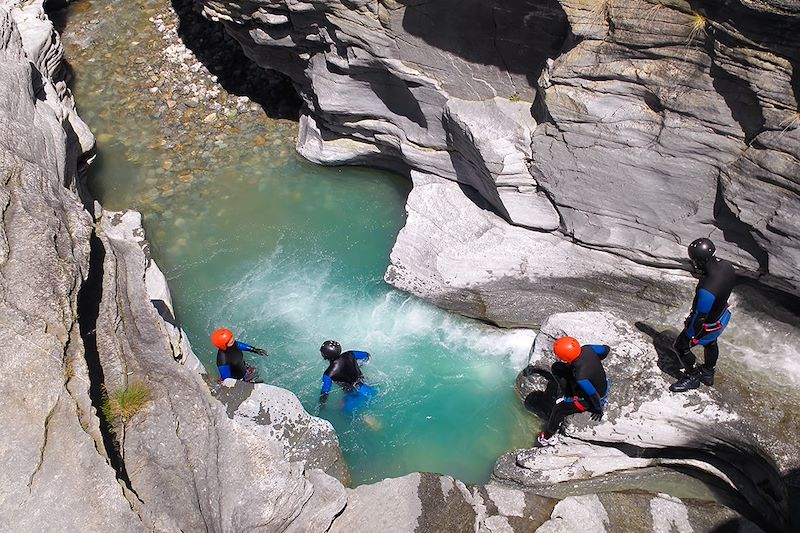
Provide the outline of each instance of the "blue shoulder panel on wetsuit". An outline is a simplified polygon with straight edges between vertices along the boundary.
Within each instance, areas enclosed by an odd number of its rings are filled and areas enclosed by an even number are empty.
[[[711,310],[716,298],[713,294],[705,289],[700,288],[698,292],[698,298],[696,308],[696,312],[703,314],[708,314]]]
[[[224,380],[225,379],[231,378],[231,370],[229,365],[221,365],[223,366],[218,366],[218,370],[220,374],[220,378]]]
[[[330,391],[332,387],[333,383],[332,379],[327,375],[323,375],[322,380],[322,387],[320,393],[321,394],[328,394]]]
[[[577,384],[586,392],[587,396],[590,396],[598,394],[596,389],[593,385],[590,380],[587,379],[577,380]]]
[[[253,347],[247,344],[237,341],[236,340],[235,344],[238,349],[244,351],[253,351]]]
[[[610,350],[608,346],[602,345],[585,345],[587,346],[594,351],[594,352],[601,360],[605,358],[609,354]]]
[[[352,351],[354,358],[358,360],[368,360],[370,356],[369,353],[361,351]]]

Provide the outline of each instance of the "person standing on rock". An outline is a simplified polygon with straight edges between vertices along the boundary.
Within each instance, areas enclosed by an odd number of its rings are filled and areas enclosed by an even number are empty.
[[[564,420],[568,416],[587,411],[591,412],[591,419],[597,421],[602,419],[608,392],[608,381],[601,361],[611,352],[608,345],[581,345],[574,337],[561,337],[554,342],[553,351],[560,360],[554,363],[551,368],[552,373],[559,385],[562,396],[556,400],[552,410],[545,430],[540,433],[537,440],[541,446],[550,446],[558,443],[558,432]]]
[[[733,266],[727,261],[715,257],[715,246],[709,238],[700,238],[693,241],[688,248],[688,255],[696,272],[700,274],[691,310],[684,322],[684,328],[675,341],[674,348],[685,370],[685,376],[669,387],[672,392],[683,392],[698,388],[702,383],[708,386],[713,386],[715,369],[719,353],[717,340],[727,326],[731,317],[728,302],[736,277]],[[696,368],[696,358],[690,350],[697,345],[704,346],[704,363]]]
[[[217,365],[220,375],[221,380],[230,378],[252,382],[257,382],[257,372],[255,368],[246,364],[244,360],[244,351],[252,352],[258,355],[267,356],[269,355],[267,351],[260,348],[256,348],[242,342],[236,341],[232,332],[227,329],[216,329],[211,336],[211,341],[214,346],[218,348],[217,357]]]
[[[334,340],[326,340],[320,348],[321,355],[329,364],[323,375],[319,401],[320,405],[325,405],[334,382],[338,384],[346,393],[344,400],[344,408],[346,412],[351,413],[357,408],[376,395],[376,390],[363,382],[363,375],[357,361],[368,361],[370,357],[369,353],[361,351],[350,351],[343,352],[340,343]]]

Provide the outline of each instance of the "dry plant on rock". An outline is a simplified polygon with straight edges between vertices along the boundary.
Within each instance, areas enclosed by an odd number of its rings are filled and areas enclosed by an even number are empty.
[[[691,23],[691,27],[687,42],[687,47],[691,45],[698,37],[705,37],[707,33],[707,28],[709,24],[709,20],[703,15],[696,12],[692,12],[690,20]]]

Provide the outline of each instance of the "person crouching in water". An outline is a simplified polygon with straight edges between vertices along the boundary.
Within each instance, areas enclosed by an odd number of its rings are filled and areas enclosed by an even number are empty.
[[[551,446],[558,443],[558,432],[564,420],[568,416],[587,411],[591,412],[591,420],[598,421],[602,419],[608,391],[608,381],[601,361],[610,353],[610,347],[606,345],[581,345],[574,337],[560,337],[554,344],[553,351],[560,360],[552,364],[552,374],[558,382],[563,396],[556,400],[545,429],[538,435],[538,443],[542,446]]]
[[[320,405],[325,405],[334,382],[338,384],[346,393],[344,400],[344,410],[352,414],[354,410],[376,394],[376,390],[363,382],[363,375],[357,361],[368,361],[370,357],[369,353],[361,351],[348,351],[342,352],[341,344],[334,340],[326,340],[320,348],[321,355],[329,364],[323,375],[319,401]]]
[[[211,342],[218,349],[216,362],[221,380],[229,378],[251,382],[258,382],[257,372],[255,368],[246,364],[244,360],[244,351],[252,352],[258,355],[267,356],[269,355],[267,351],[260,348],[256,348],[242,342],[236,341],[232,332],[227,329],[218,329],[211,334]]]

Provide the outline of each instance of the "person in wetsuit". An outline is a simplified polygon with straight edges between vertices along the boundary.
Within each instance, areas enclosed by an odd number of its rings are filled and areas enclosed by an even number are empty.
[[[668,387],[674,392],[683,392],[698,388],[702,383],[708,386],[713,386],[715,369],[719,354],[717,340],[727,326],[731,317],[728,302],[736,277],[733,266],[727,261],[715,257],[715,246],[712,241],[706,238],[700,238],[693,241],[688,248],[688,255],[696,272],[701,275],[696,288],[691,310],[684,322],[684,328],[675,341],[674,348],[685,370],[685,377]],[[697,345],[704,346],[704,361],[702,365],[695,367],[696,358],[690,350]]]
[[[232,332],[227,329],[218,329],[211,334],[211,343],[218,348],[216,363],[219,371],[221,380],[229,378],[253,382],[257,381],[257,372],[255,368],[247,365],[244,360],[244,351],[252,352],[258,355],[267,356],[269,355],[267,351],[260,348],[256,348],[242,342],[236,341]]]
[[[368,361],[370,357],[368,352],[350,350],[343,352],[340,343],[334,340],[326,340],[320,348],[321,356],[330,363],[323,374],[319,402],[322,405],[326,403],[330,392],[334,383],[338,384],[345,392],[344,407],[347,412],[352,412],[360,405],[377,393],[373,388],[363,382],[363,375],[357,361]]]
[[[560,360],[554,363],[551,368],[553,375],[558,382],[563,396],[557,399],[551,413],[545,430],[540,433],[537,440],[541,446],[550,446],[558,443],[558,432],[565,418],[574,414],[590,411],[592,420],[598,421],[602,419],[608,392],[608,381],[601,361],[611,352],[608,345],[581,345],[574,337],[560,337],[554,344],[553,351]]]

